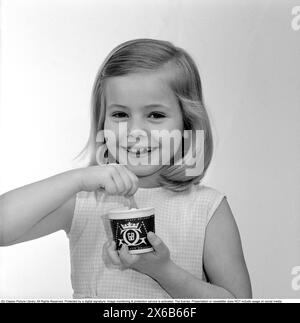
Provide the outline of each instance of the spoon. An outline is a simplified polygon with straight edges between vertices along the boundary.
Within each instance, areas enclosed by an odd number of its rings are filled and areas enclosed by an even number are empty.
[[[138,207],[135,200],[133,195],[131,196],[126,197],[129,199],[129,207],[130,209],[134,208],[138,209]]]

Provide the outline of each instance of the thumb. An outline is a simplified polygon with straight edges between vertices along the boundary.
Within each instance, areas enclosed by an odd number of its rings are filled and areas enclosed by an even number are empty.
[[[161,253],[169,249],[167,247],[161,239],[160,237],[153,233],[154,232],[149,231],[147,235],[147,237],[152,246],[156,252]]]

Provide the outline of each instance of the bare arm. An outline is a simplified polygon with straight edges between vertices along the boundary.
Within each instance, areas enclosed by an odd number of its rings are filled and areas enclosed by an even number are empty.
[[[131,196],[135,193],[138,187],[138,177],[130,171],[125,166],[114,164],[116,165],[99,165],[67,171],[32,184],[27,185],[8,192],[0,196],[0,246],[6,246],[34,239],[63,229],[69,233],[74,211],[76,193],[82,191],[94,191],[101,187],[109,194],[119,194]]]
[[[250,279],[243,253],[241,240],[238,228],[226,198],[224,198],[207,227],[206,237],[204,249],[204,265],[206,273],[210,282],[228,290],[237,298],[252,298],[252,291]]]
[[[7,242],[2,246],[8,246],[28,241],[36,239],[53,233],[58,231],[63,230],[67,233],[69,233],[71,226],[74,213],[75,204],[76,200],[76,195],[74,195],[58,208],[43,218],[38,222],[31,228],[21,236],[15,240]]]
[[[74,209],[76,193],[80,191],[80,177],[77,170],[71,170],[34,183],[16,189],[8,192],[0,196],[0,245],[5,246],[37,238],[62,229],[67,231],[69,227]]]
[[[207,227],[204,251],[204,267],[210,283],[204,282],[191,274],[171,261],[166,264],[161,271],[157,271],[152,277],[159,282],[162,287],[174,298],[252,298],[251,285],[243,254],[241,242],[237,226],[235,222],[231,211],[226,199],[224,198]]]

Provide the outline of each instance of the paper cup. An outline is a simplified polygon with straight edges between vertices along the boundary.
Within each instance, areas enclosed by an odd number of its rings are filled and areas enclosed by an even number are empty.
[[[153,251],[152,245],[150,243],[147,238],[147,233],[150,231],[155,232],[155,209],[151,207],[150,208],[132,209],[116,209],[109,211],[108,216],[112,230],[113,238],[116,243],[116,249],[120,250],[123,244],[127,244],[130,254],[138,254],[145,253]]]

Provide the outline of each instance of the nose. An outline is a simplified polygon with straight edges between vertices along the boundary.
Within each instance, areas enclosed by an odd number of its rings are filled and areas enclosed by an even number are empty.
[[[148,131],[148,128],[147,123],[142,117],[138,116],[134,117],[132,117],[129,121],[127,125],[128,127],[128,132],[130,133],[134,132],[133,133],[141,134]]]
[[[130,138],[132,140],[136,140],[136,138],[142,139],[140,138],[142,137],[147,137],[148,135],[149,130],[147,125],[142,118],[132,118],[128,123],[128,138]]]

